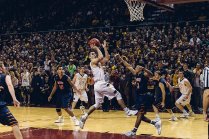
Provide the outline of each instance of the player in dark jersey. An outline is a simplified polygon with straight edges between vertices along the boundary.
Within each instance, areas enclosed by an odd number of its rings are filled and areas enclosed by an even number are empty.
[[[55,76],[55,81],[54,86],[50,95],[48,99],[49,102],[56,91],[57,95],[56,102],[56,110],[59,117],[58,118],[55,122],[56,123],[63,123],[64,121],[62,114],[61,108],[62,109],[64,109],[71,117],[74,122],[74,123],[76,126],[79,125],[79,122],[74,115],[74,114],[69,107],[70,107],[70,104],[69,104],[72,97],[72,90],[71,88],[72,86],[75,91],[76,89],[76,92],[80,93],[80,92],[74,85],[71,81],[70,77],[64,74],[64,70],[63,70],[62,66],[58,66],[57,69],[57,73],[59,74]]]
[[[174,114],[172,110],[171,97],[171,95],[169,87],[171,87],[171,85],[164,79],[166,78],[163,78],[160,71],[156,71],[154,74],[153,80],[155,80],[155,100],[153,104],[153,108],[155,113],[156,113],[156,120],[157,122],[160,118],[159,114],[159,110],[161,110],[166,109],[169,113],[171,116],[170,121],[176,121],[177,119]]]
[[[151,74],[152,76],[152,73],[148,70],[145,68],[141,66],[137,65],[135,69],[122,58],[121,59],[120,55],[116,55],[116,59],[119,59],[132,73],[135,77],[136,93],[136,107],[138,110],[137,118],[135,123],[135,127],[130,131],[125,134],[127,136],[132,137],[130,136],[135,136],[139,126],[142,120],[143,121],[149,123],[155,126],[157,130],[158,134],[161,134],[161,121],[152,121],[145,116],[146,112],[147,88],[148,79]]]
[[[15,107],[19,107],[20,103],[19,102],[16,98],[14,88],[12,84],[11,77],[8,75],[4,74],[5,72],[5,68],[3,62],[0,62],[0,123],[4,125],[11,126],[15,137],[17,139],[21,139],[23,138],[19,128],[18,126],[18,122],[17,121],[14,117],[9,110],[6,105],[5,98],[7,90],[7,88],[12,97],[13,101]]]

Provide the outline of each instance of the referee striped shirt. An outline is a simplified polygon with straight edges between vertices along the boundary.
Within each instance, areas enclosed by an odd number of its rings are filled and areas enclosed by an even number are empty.
[[[205,67],[203,71],[203,75],[204,87],[205,88],[209,89],[209,67]]]

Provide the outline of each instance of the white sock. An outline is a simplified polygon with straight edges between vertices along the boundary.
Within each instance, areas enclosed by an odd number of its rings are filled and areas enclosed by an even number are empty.
[[[187,112],[184,108],[183,110],[183,114],[187,114]]]
[[[73,116],[72,119],[73,121],[77,120],[75,116]]]
[[[60,119],[64,117],[62,116],[57,117]]]
[[[87,112],[86,114],[85,112],[84,117],[87,118],[88,116]]]
[[[129,107],[128,109],[127,107],[123,109],[125,112],[129,111]]]
[[[159,118],[160,120],[160,115],[158,114],[156,114],[156,118]]]

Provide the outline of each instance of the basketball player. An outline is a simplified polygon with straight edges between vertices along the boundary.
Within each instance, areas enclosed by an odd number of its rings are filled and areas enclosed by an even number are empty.
[[[203,73],[204,88],[203,103],[203,112],[204,120],[208,122],[209,122],[209,118],[207,114],[207,112],[209,105],[209,66],[208,66],[204,68]]]
[[[179,77],[178,80],[178,86],[180,90],[180,91],[182,94],[178,100],[177,100],[175,104],[183,113],[180,117],[183,118],[188,118],[188,116],[194,116],[194,112],[192,110],[190,103],[192,91],[192,87],[189,81],[184,76],[184,74],[182,70],[179,70],[178,77]],[[189,113],[182,107],[186,106],[188,108],[189,112]]]
[[[14,88],[12,84],[11,77],[8,75],[4,74],[5,72],[5,68],[3,62],[0,62],[0,123],[4,125],[11,126],[12,128],[12,130],[16,139],[21,139],[23,138],[19,128],[18,126],[18,122],[17,121],[14,117],[9,110],[6,105],[6,102],[4,100],[6,93],[7,88],[12,97],[13,101],[15,107],[19,107],[20,103],[19,102],[16,98]]]
[[[88,97],[86,91],[88,91],[87,82],[88,75],[83,72],[85,71],[84,67],[80,67],[79,72],[75,74],[72,82],[76,86],[79,91],[80,89],[81,94],[80,94],[76,92],[74,93],[74,97],[72,105],[72,109],[74,109],[79,99],[80,99],[81,103],[84,102],[85,102],[87,106],[88,102]],[[81,109],[84,114],[85,114],[85,108],[82,104],[80,108]]]
[[[74,113],[70,110],[69,105],[72,95],[71,87],[80,94],[80,92],[71,81],[69,76],[68,78],[68,76],[64,74],[64,70],[63,70],[62,66],[58,66],[57,69],[57,74],[59,74],[55,76],[55,81],[54,86],[50,95],[48,98],[48,100],[49,102],[56,91],[57,93],[56,106],[56,110],[59,117],[58,118],[55,122],[56,123],[62,123],[64,122],[64,118],[63,118],[61,109],[64,109],[72,119],[75,125],[79,125],[79,122],[74,115]]]
[[[29,72],[27,70],[25,66],[24,69],[23,73],[21,73],[22,85],[21,84],[23,96],[24,101],[23,99],[23,104],[25,105],[27,105],[25,104],[30,105],[30,88],[31,76]],[[26,100],[27,98],[27,102],[26,104]]]
[[[152,74],[149,70],[141,66],[137,65],[135,69],[128,63],[122,58],[121,59],[120,55],[116,55],[116,58],[120,60],[125,66],[126,68],[130,70],[135,77],[136,91],[136,107],[138,110],[137,118],[133,130],[129,131],[130,132],[125,133],[125,135],[131,137],[131,136],[135,136],[139,126],[140,126],[141,122],[142,121],[146,122],[155,126],[159,135],[161,134],[161,122],[160,118],[159,121],[152,121],[145,116],[146,112],[146,108],[145,110],[146,105],[147,95],[146,96],[147,91],[147,87],[148,79]]]
[[[153,104],[153,108],[155,113],[156,113],[156,121],[159,121],[160,118],[159,113],[159,109],[165,108],[171,116],[170,121],[176,121],[177,119],[174,114],[172,110],[171,99],[171,95],[169,87],[171,85],[160,75],[162,75],[160,71],[156,71],[154,74],[154,78],[152,78],[156,81],[155,90],[155,100]]]
[[[105,53],[105,57],[103,57],[103,54],[95,43],[93,43],[91,42],[96,40],[95,39],[93,39],[89,41],[89,44],[92,49],[92,50],[89,55],[90,61],[91,59],[90,66],[93,74],[95,85],[94,83],[95,100],[95,104],[89,108],[88,112],[80,118],[80,128],[83,129],[85,123],[89,115],[93,112],[100,107],[104,100],[104,99],[105,96],[112,100],[115,96],[119,104],[123,109],[128,116],[133,115],[134,115],[138,112],[137,111],[133,111],[128,109],[125,105],[121,95],[114,87],[114,86],[110,84],[105,81],[105,77],[103,67],[105,64],[105,63],[109,61],[110,57],[109,53],[108,53],[106,45],[106,41],[105,40],[103,45],[102,43],[102,47],[104,48]],[[98,40],[96,38],[97,42]]]

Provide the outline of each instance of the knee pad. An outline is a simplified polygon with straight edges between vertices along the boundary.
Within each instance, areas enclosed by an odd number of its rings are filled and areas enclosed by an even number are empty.
[[[116,98],[117,100],[121,100],[122,98],[121,94],[117,91]]]
[[[101,103],[96,103],[93,105],[97,110],[101,105]]]
[[[61,112],[61,109],[56,109],[56,112]]]

